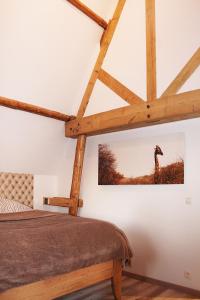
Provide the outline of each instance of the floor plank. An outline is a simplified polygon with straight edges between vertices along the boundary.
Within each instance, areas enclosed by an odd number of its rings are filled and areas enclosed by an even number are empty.
[[[123,297],[122,300],[135,300],[136,298],[142,300],[146,298],[152,298],[157,297],[162,298],[177,298],[177,300],[180,298],[194,298],[194,296],[182,292],[177,290],[169,289],[163,286],[146,282],[140,281],[123,275],[122,293]],[[59,298],[59,300],[114,300],[111,287],[110,280],[105,282],[97,285],[69,295],[64,297]],[[165,300],[161,299],[159,300]]]

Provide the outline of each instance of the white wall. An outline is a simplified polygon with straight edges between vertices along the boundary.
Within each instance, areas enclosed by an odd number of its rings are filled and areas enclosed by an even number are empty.
[[[81,211],[81,216],[88,216],[112,221],[124,230],[127,234],[131,245],[134,251],[134,259],[130,270],[135,273],[198,289],[200,288],[199,284],[200,268],[199,262],[200,245],[199,230],[200,226],[199,215],[200,204],[199,199],[199,178],[198,174],[200,166],[200,160],[198,156],[200,149],[199,135],[200,119],[184,122],[180,122],[124,132],[89,138],[87,145],[86,158],[84,166],[82,193],[81,197],[85,200],[83,209]],[[139,137],[146,137],[164,134],[185,132],[186,146],[185,160],[186,164],[185,171],[185,185],[141,186],[98,186],[98,161],[97,151],[99,143],[108,143],[111,141],[123,142],[131,139],[132,141]],[[191,280],[186,280],[183,275],[185,270],[191,272]],[[191,201],[191,205],[185,204],[189,197]],[[127,157],[127,164],[128,164],[131,157]]]
[[[81,196],[85,200],[81,215],[105,219],[115,223],[125,230],[134,249],[135,256],[131,270],[136,273],[199,289],[200,266],[199,262],[200,244],[199,232],[200,222],[198,217],[199,201],[199,185],[198,170],[200,166],[199,152],[200,148],[199,135],[200,119],[187,121],[95,137],[88,138]],[[63,0],[26,1],[22,0],[2,0],[0,6],[0,95],[10,97],[58,110],[67,113],[76,113],[80,101],[99,49],[99,41],[102,30],[91,21]],[[62,195],[69,193],[75,141],[64,139],[64,123],[0,107],[1,150],[0,171],[29,172],[34,173],[37,187],[36,198],[48,193]],[[185,186],[97,186],[97,146],[98,142],[119,141],[154,135],[184,132],[186,139],[186,169]],[[159,96],[200,44],[199,28],[200,24],[200,2],[196,0],[156,0],[157,30],[158,94]],[[146,74],[145,44],[144,1],[138,0],[127,0],[121,20],[104,65],[105,69],[142,97],[146,97],[145,73]],[[101,84],[98,82],[87,110],[87,114],[125,105],[125,103]],[[85,2],[107,19],[117,0],[85,0]],[[199,88],[199,71],[198,69],[182,90]],[[183,275],[184,271],[191,271],[191,279],[185,279]],[[185,205],[185,199],[191,198],[191,205]],[[40,202],[36,204],[40,208]]]

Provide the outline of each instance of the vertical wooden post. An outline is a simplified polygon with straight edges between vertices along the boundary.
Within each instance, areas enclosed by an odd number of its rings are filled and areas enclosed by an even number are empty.
[[[77,139],[76,151],[75,156],[73,171],[73,174],[71,187],[70,198],[73,199],[73,206],[69,208],[69,214],[75,216],[77,215],[79,198],[80,190],[81,178],[83,165],[85,149],[86,141],[86,136],[84,135],[80,135]]]
[[[114,296],[116,300],[121,300],[122,298],[121,294],[122,292],[122,262],[119,260],[114,260],[113,263],[113,271],[112,284],[112,288]]]
[[[146,0],[146,55],[147,75],[147,101],[152,101],[156,99],[157,90],[156,75],[156,42],[155,21],[155,0]]]

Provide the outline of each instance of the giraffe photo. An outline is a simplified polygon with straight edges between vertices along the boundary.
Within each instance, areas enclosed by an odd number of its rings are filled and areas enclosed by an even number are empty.
[[[129,139],[125,140],[99,144],[98,149],[98,185],[130,185],[163,184],[184,184],[184,153],[185,143],[184,134],[180,133],[175,134]]]

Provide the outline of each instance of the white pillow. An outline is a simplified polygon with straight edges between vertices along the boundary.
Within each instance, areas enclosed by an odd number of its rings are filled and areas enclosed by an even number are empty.
[[[0,198],[0,213],[12,213],[16,212],[29,211],[33,209],[29,207],[18,202],[13,200],[9,200],[4,198]]]

